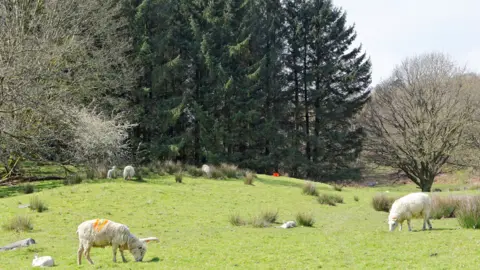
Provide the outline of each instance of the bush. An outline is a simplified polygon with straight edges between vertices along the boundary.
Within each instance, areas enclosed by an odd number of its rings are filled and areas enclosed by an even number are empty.
[[[314,196],[318,196],[318,191],[317,193],[316,185],[315,183],[310,181],[306,181],[303,186],[302,189],[302,194]]]
[[[354,197],[354,201],[358,202],[359,201],[359,197],[355,195]]]
[[[147,176],[149,176],[151,172],[150,169],[151,168],[145,167],[139,167],[136,171],[136,175]]]
[[[33,185],[31,184],[27,184],[23,186],[22,189],[22,190],[24,194],[30,194],[34,192],[35,190]]]
[[[8,221],[9,222],[4,223],[2,227],[6,230],[19,232],[22,231],[29,231],[33,229],[33,227],[31,219],[27,216],[17,216]]]
[[[312,227],[315,222],[315,221],[312,214],[310,213],[298,213],[296,216],[296,221],[299,226]]]
[[[226,178],[223,172],[212,166],[211,167],[211,178],[216,179],[224,179]]]
[[[175,174],[175,179],[176,183],[182,183],[182,181],[183,177],[182,172],[179,172]]]
[[[260,216],[262,219],[268,223],[273,223],[277,220],[278,216],[278,210],[274,211],[268,210],[267,211],[263,211]]]
[[[455,197],[450,195],[451,196],[432,196],[431,218],[435,219],[448,218],[454,218],[455,216],[455,212],[457,209],[461,200],[459,196]]]
[[[76,174],[70,174],[63,180],[63,184],[66,185],[71,185],[80,184],[83,180],[81,176],[82,175]]]
[[[232,214],[229,219],[230,224],[231,224],[235,226],[242,226],[246,224],[246,222],[242,219],[244,218],[241,218],[239,214]]]
[[[343,197],[339,196],[340,195],[324,194],[319,194],[317,200],[320,204],[332,205],[330,206],[336,206],[337,203],[343,203]]]
[[[385,194],[376,194],[372,199],[372,204],[373,208],[377,211],[389,212],[391,207],[391,206],[396,199],[396,198],[386,196]]]
[[[456,216],[460,226],[464,228],[468,228],[479,229],[480,227],[480,195],[465,197],[459,202],[458,208],[456,212]]]
[[[254,174],[250,172],[247,172],[245,176],[244,183],[246,185],[253,185],[254,178]]]
[[[44,202],[36,196],[30,198],[30,203],[29,208],[32,210],[39,212],[43,212],[48,209]]]
[[[219,168],[216,169],[220,170],[223,174],[223,175],[227,177],[228,178],[238,178],[239,169],[238,168],[236,165],[222,163]]]
[[[201,168],[198,168],[194,166],[187,166],[186,169],[189,175],[193,177],[199,177],[203,176],[203,172],[202,172]]]

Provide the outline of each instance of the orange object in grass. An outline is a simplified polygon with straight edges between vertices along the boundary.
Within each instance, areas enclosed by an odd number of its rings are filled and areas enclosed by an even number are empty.
[[[279,175],[279,173],[275,172],[273,174],[274,177],[278,177]]]

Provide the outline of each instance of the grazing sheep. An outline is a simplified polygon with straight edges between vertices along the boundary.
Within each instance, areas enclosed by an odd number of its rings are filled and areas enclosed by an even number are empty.
[[[95,219],[91,220],[85,221],[78,226],[77,232],[79,239],[79,246],[77,256],[77,261],[80,266],[83,253],[90,264],[94,264],[90,257],[90,249],[93,247],[101,247],[112,246],[113,252],[113,262],[116,262],[116,257],[117,249],[119,249],[123,262],[126,262],[123,251],[125,250],[129,250],[137,262],[142,261],[146,251],[146,243],[153,241],[160,241],[155,237],[139,239],[130,232],[128,226],[105,219]]]
[[[133,167],[129,165],[124,168],[123,174],[123,178],[126,180],[130,179],[135,175],[135,171]]]
[[[401,232],[403,221],[407,220],[409,231],[411,231],[411,227],[410,222],[412,218],[418,218],[422,217],[424,219],[423,226],[423,230],[427,229],[426,228],[426,224],[428,224],[430,230],[432,226],[429,220],[430,216],[431,204],[431,199],[428,194],[419,192],[409,194],[398,199],[392,204],[388,218],[389,230],[392,231],[399,225],[399,229]]]
[[[203,173],[204,172],[207,176],[209,178],[211,178],[212,174],[210,166],[209,166],[205,164],[203,164],[201,169]]]
[[[46,256],[38,257],[38,255],[36,254],[32,262],[32,267],[50,267],[54,266],[54,261],[52,257],[50,256]]]
[[[114,178],[116,178],[116,174],[115,169],[116,171],[116,166],[114,166],[109,170],[108,170],[107,174],[107,178],[109,179]]]

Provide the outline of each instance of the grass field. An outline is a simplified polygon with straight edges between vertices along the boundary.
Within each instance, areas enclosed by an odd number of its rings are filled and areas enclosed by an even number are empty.
[[[58,269],[305,269],[477,269],[480,262],[480,231],[470,229],[461,229],[456,219],[432,220],[433,231],[421,231],[422,220],[412,220],[413,232],[403,231],[388,232],[387,213],[374,211],[371,206],[371,198],[380,191],[389,191],[393,195],[400,195],[417,190],[412,184],[395,187],[359,188],[344,188],[341,192],[332,190],[330,186],[318,184],[318,192],[337,194],[344,198],[344,203],[336,206],[320,205],[314,197],[300,194],[303,181],[289,178],[260,175],[253,186],[244,185],[242,180],[214,180],[184,177],[182,184],[175,183],[174,176],[166,176],[141,182],[126,182],[120,179],[112,181],[92,181],[73,186],[65,186],[52,182],[38,184],[41,190],[32,194],[24,195],[17,194],[18,189],[0,187],[0,192],[5,198],[0,199],[0,223],[17,215],[29,215],[33,221],[33,231],[17,233],[0,229],[0,246],[30,237],[36,240],[37,244],[30,247],[12,251],[0,252],[0,269],[30,269],[34,253],[53,256]],[[77,227],[82,221],[95,218],[105,218],[127,224],[132,232],[139,237],[157,236],[161,243],[150,243],[143,262],[135,263],[130,253],[126,252],[128,263],[118,262],[113,264],[111,248],[92,248],[91,256],[96,264],[92,267],[84,260],[81,266],[76,266],[77,237],[75,233]],[[278,223],[268,228],[254,228],[250,225],[234,226],[229,223],[230,215],[237,213],[247,220],[265,210],[279,210]],[[282,221],[293,220],[298,212],[311,212],[317,221],[313,227],[299,227],[288,230],[277,228]],[[18,208],[18,204],[27,204],[31,196],[38,196],[48,205],[48,210],[42,213],[34,212],[27,208]],[[358,196],[358,203],[353,197]]]

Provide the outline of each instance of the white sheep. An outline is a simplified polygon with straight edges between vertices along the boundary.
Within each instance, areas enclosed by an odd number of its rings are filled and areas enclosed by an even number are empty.
[[[109,179],[114,178],[116,178],[116,174],[115,169],[116,171],[116,166],[114,166],[109,170],[108,170],[107,174],[107,178]]]
[[[280,227],[285,229],[292,228],[296,227],[296,222],[294,221],[288,221],[286,222],[282,225]]]
[[[209,178],[211,178],[212,173],[211,170],[210,166],[209,166],[205,164],[203,164],[201,169],[203,173],[204,172],[207,176]]]
[[[133,167],[129,165],[125,167],[123,173],[123,178],[126,180],[130,179],[135,175],[135,171]]]
[[[401,232],[403,221],[407,220],[409,231],[411,231],[411,226],[410,222],[412,218],[423,218],[423,230],[427,229],[426,228],[426,224],[428,224],[430,230],[432,226],[429,220],[430,216],[431,204],[431,199],[428,194],[419,192],[409,194],[398,199],[392,204],[388,218],[389,230],[392,231],[399,225],[399,229]]]
[[[137,262],[142,261],[146,251],[146,243],[153,241],[159,241],[156,237],[152,237],[140,239],[135,236],[131,233],[126,225],[118,223],[105,219],[95,219],[91,220],[85,221],[78,226],[77,232],[79,239],[79,246],[77,256],[77,263],[81,265],[82,253],[86,258],[90,264],[94,264],[90,257],[90,249],[93,247],[101,247],[112,246],[113,252],[113,262],[116,262],[116,257],[117,249],[119,249],[123,262],[126,262],[123,251],[125,250],[129,250]]]
[[[46,256],[38,257],[38,256],[36,253],[32,262],[32,267],[50,267],[54,266],[54,261],[52,257],[50,256]]]

